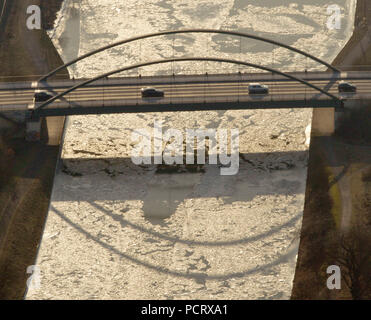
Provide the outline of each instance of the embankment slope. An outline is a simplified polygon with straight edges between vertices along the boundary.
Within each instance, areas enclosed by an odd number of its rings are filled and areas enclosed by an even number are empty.
[[[59,152],[59,140],[63,130],[64,119],[60,118],[54,125],[59,127],[54,132],[54,137],[49,137],[46,128],[46,122],[43,123],[43,138],[41,143],[26,143],[22,137],[23,125],[13,127],[2,135],[0,147],[0,299],[22,299],[26,288],[27,275],[27,266],[34,264],[36,254],[49,204],[55,169]],[[38,75],[46,73],[62,63],[61,59],[45,32],[53,23],[56,14],[63,0],[38,1],[32,0],[21,0],[19,1],[7,1],[3,17],[0,38],[0,80],[7,81],[36,80]],[[27,5],[40,5],[42,12],[42,30],[31,30],[26,29]],[[57,75],[61,77],[68,77],[68,73],[64,72]],[[52,139],[53,145],[48,144]]]

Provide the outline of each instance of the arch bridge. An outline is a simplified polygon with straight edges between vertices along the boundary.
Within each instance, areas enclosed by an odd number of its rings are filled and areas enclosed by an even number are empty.
[[[27,94],[27,101],[19,99],[3,100],[1,94],[5,89],[0,89],[0,113],[15,111],[24,111],[29,121],[37,122],[42,117],[66,115],[141,112],[185,111],[275,108],[334,108],[338,111],[343,111],[345,100],[350,100],[354,103],[363,98],[359,93],[345,98],[334,88],[337,81],[345,79],[371,79],[365,72],[344,73],[327,62],[308,53],[281,42],[256,35],[226,30],[204,29],[185,29],[152,33],[125,39],[102,47],[80,56],[62,65],[39,78],[37,82],[27,83],[22,85],[6,84],[8,92],[23,91],[23,98]],[[180,34],[193,34],[219,34],[256,40],[282,47],[324,66],[328,70],[319,72],[286,72],[246,61],[217,57],[176,57],[143,62],[118,68],[90,79],[56,81],[50,79],[60,71],[89,57],[109,49],[145,39]],[[187,62],[208,61],[216,63],[226,63],[258,69],[264,72],[258,73],[203,74],[159,76],[135,77],[110,77],[123,72],[158,64]],[[248,83],[257,81],[269,84],[269,94],[261,95],[249,95],[246,88]],[[165,91],[165,97],[146,99],[140,95],[140,88],[145,85],[158,87]],[[31,103],[35,90],[49,90],[53,96],[45,102]],[[371,92],[368,87],[363,91]]]
[[[238,60],[209,57],[181,57],[145,62],[123,67],[73,85],[65,90],[56,94],[47,101],[37,105],[31,110],[33,116],[43,116],[96,113],[129,112],[149,112],[197,110],[229,109],[297,107],[334,107],[338,109],[343,106],[343,101],[336,95],[328,91],[326,87],[322,88],[299,76],[291,74],[268,67]],[[174,96],[161,100],[156,103],[144,101],[137,96],[134,104],[132,91],[131,96],[123,97],[118,101],[113,101],[107,94],[101,101],[101,106],[83,106],[83,104],[92,103],[93,98],[88,102],[81,103],[76,101],[68,102],[64,97],[72,92],[77,97],[80,89],[98,81],[119,73],[151,65],[184,61],[207,61],[220,62],[246,66],[265,71],[271,74],[280,76],[282,81],[292,81],[304,86],[299,94],[283,94],[269,95],[269,97],[260,97],[256,99],[247,96],[240,87],[242,76],[236,78],[237,89],[230,91],[227,99],[211,99],[205,95],[205,89],[203,97],[194,98]],[[257,40],[282,47],[312,60],[326,67],[332,71],[330,80],[333,84],[340,75],[340,70],[324,61],[310,54],[296,48],[277,41],[256,35],[226,30],[208,29],[184,29],[151,33],[122,40],[99,48],[70,61],[53,70],[39,79],[37,87],[53,88],[52,84],[46,81],[61,70],[89,57],[109,49],[136,41],[162,36],[193,33],[220,34]],[[204,86],[210,84],[210,74],[202,81]],[[62,101],[57,108],[50,108],[51,104],[58,100]],[[195,90],[195,95],[200,92],[200,87]],[[136,85],[143,84],[139,78]],[[152,84],[147,78],[147,86]],[[173,82],[173,87],[180,84]],[[307,95],[307,88],[311,90]],[[103,81],[102,87],[106,86]],[[63,108],[63,99],[65,104]]]

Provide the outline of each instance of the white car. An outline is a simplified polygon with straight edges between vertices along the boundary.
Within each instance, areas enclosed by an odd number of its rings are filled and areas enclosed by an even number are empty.
[[[268,86],[260,84],[261,83],[250,83],[248,87],[248,90],[249,94],[268,94],[269,90]]]

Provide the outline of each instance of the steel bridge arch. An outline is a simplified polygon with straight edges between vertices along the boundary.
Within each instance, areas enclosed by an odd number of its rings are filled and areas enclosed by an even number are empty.
[[[312,55],[296,48],[271,39],[251,34],[232,31],[225,30],[211,29],[184,29],[184,30],[162,31],[164,32],[151,33],[122,40],[103,47],[99,48],[70,61],[53,70],[39,79],[38,82],[44,81],[59,71],[79,61],[103,51],[120,45],[144,39],[149,38],[165,35],[180,34],[185,33],[211,33],[231,35],[240,37],[253,39],[273,44],[290,50],[291,51],[298,53],[311,59],[329,68],[335,72],[340,73],[341,71],[327,62]]]
[[[305,80],[296,77],[286,73],[267,67],[258,65],[251,63],[230,59],[217,58],[209,57],[185,57],[181,58],[172,58],[160,60],[156,60],[133,65],[114,70],[103,74],[93,78],[80,83],[66,90],[51,98],[43,103],[34,110],[42,109],[56,100],[77,89],[85,86],[93,82],[110,76],[121,72],[130,70],[151,65],[167,63],[171,62],[194,61],[208,61],[229,63],[251,67],[263,70],[277,74],[288,78],[292,80],[297,81],[318,91],[328,96],[334,100],[338,106],[342,106],[343,103],[341,99],[330,93],[329,93]]]

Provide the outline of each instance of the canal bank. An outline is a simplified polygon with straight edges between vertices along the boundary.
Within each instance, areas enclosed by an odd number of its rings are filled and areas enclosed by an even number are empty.
[[[26,288],[27,275],[27,267],[33,264],[36,254],[49,204],[55,169],[59,152],[59,144],[64,124],[64,118],[56,118],[49,121],[44,121],[42,129],[42,143],[28,143],[24,141],[24,123],[11,123],[3,119],[3,127],[0,146],[0,299],[22,299]],[[2,25],[0,36],[0,58],[1,64],[0,81],[11,81],[36,80],[40,74],[44,74],[63,63],[45,31],[53,25],[56,13],[60,7],[62,0],[42,1],[21,0],[23,1],[7,1],[3,16],[1,21]],[[30,30],[26,29],[27,7],[35,4],[40,6],[42,14],[42,30]],[[68,72],[63,72],[58,75],[59,78],[68,78]]]
[[[41,289],[28,292],[27,299],[65,298],[110,299],[286,299],[290,297],[294,272],[305,190],[307,154],[304,132],[311,119],[311,110],[254,110],[239,112],[224,112],[130,115],[71,117],[62,154],[63,169],[57,176],[44,236],[37,260],[42,276]],[[339,41],[346,42],[344,31],[335,34],[326,28],[326,10],[322,6],[276,5],[271,0],[270,7],[248,7],[242,2],[228,1],[195,3],[175,1],[165,4],[149,0],[144,8],[137,6],[134,1],[128,1],[123,8],[120,3],[85,1],[81,17],[81,38],[80,55],[116,40],[159,30],[190,27],[196,23],[203,28],[239,28],[246,32],[262,32],[268,37],[280,39],[309,52],[321,42],[326,43],[318,55],[331,60],[341,48]],[[220,177],[217,168],[206,166],[204,171],[189,176],[186,171],[160,175],[157,166],[136,167],[130,161],[131,133],[138,128],[152,129],[153,121],[162,119],[170,128],[239,128],[241,145],[240,173],[234,177]],[[82,77],[91,77],[107,69],[107,60],[111,69],[137,61],[139,52],[147,59],[171,54],[171,38],[153,41],[104,52],[95,59],[83,61],[76,66],[75,75]],[[227,55],[259,62],[272,61],[272,49],[258,44],[244,43],[241,49],[217,38],[201,37],[197,39],[185,37],[176,40],[176,54],[205,55],[205,48],[213,48],[207,54]],[[304,69],[304,62],[278,48],[274,52],[276,66]],[[185,71],[197,69],[211,71],[214,66],[193,65],[184,67]],[[161,210],[167,216],[159,221],[154,215]],[[155,17],[151,12],[160,12]]]
[[[326,134],[334,129],[334,110],[313,110],[312,132],[305,203],[298,258],[293,288],[292,299],[369,299],[371,295],[371,280],[369,275],[371,268],[371,178],[371,106],[363,106],[353,110],[348,110],[337,118],[338,124],[334,135]],[[371,2],[364,0],[358,0],[357,5],[354,32],[348,43],[334,60],[332,64],[343,70],[371,70]],[[330,290],[325,286],[328,276],[327,267],[334,264],[340,267],[342,274],[342,290]]]

